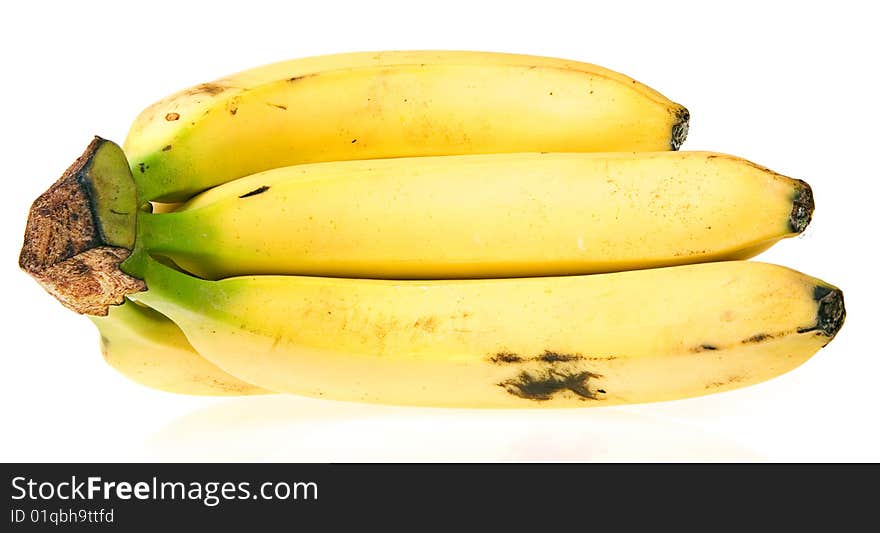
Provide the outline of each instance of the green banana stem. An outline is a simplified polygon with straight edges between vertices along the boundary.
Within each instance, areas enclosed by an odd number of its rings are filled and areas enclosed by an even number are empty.
[[[141,212],[137,220],[138,232],[137,238],[139,247],[149,248],[149,252],[155,256],[164,256],[175,257],[188,256],[193,250],[193,239],[204,239],[210,242],[210,238],[215,236],[205,234],[209,228],[199,228],[199,233],[190,233],[187,239],[182,239],[180,232],[182,225],[186,225],[186,217],[181,217],[181,213],[162,213],[158,214]]]
[[[136,297],[166,315],[175,316],[180,313],[193,314],[210,314],[211,310],[203,307],[205,303],[218,298],[218,290],[223,290],[224,286],[211,281],[192,276],[166,264],[163,258],[155,257],[143,248],[136,247],[132,254],[120,265],[120,270],[137,279],[150,279],[150,290]]]

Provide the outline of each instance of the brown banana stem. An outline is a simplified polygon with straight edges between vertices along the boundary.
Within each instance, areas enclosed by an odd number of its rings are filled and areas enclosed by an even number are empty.
[[[119,265],[130,253],[130,249],[109,243],[98,216],[99,212],[95,184],[100,182],[92,173],[94,160],[100,149],[118,150],[117,146],[97,136],[82,154],[49,189],[37,198],[31,206],[19,260],[20,267],[34,278],[64,305],[77,313],[106,316],[109,305],[121,304],[125,295],[147,289],[144,282],[120,271]],[[118,195],[110,199],[118,203]],[[119,188],[127,192],[125,184]]]

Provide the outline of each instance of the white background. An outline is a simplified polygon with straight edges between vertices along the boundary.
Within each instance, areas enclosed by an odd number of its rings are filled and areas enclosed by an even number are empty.
[[[393,460],[650,460],[843,461],[880,459],[878,419],[880,369],[876,248],[880,170],[876,26],[860,2],[809,3],[737,2],[721,8],[714,3],[626,2],[377,2],[159,2],[12,2],[0,18],[3,56],[0,107],[3,158],[2,273],[3,318],[0,461],[259,460],[328,461]],[[597,63],[633,76],[687,106],[692,114],[691,134],[684,148],[722,151],[742,156],[812,184],[817,204],[814,221],[803,236],[780,243],[759,259],[784,264],[842,287],[849,316],[839,336],[803,366],[770,382],[702,398],[636,406],[544,411],[463,411],[381,407],[284,397],[240,399],[194,398],[152,391],[127,381],[102,362],[96,330],[86,318],[65,310],[16,267],[28,205],[79,155],[94,133],[121,142],[132,119],[143,107],[178,89],[267,62],[310,55],[348,51],[429,48],[503,51],[555,56]]]

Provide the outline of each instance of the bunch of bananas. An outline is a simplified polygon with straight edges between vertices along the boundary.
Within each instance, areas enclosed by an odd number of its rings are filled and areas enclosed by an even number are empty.
[[[122,148],[100,137],[33,206],[19,263],[66,306],[91,316],[101,333],[105,360],[133,380],[163,390],[195,394],[235,395],[285,392],[332,399],[430,406],[489,407],[554,407],[620,404],[697,396],[767,380],[799,365],[832,339],[844,321],[843,293],[832,285],[781,266],[745,261],[781,239],[802,233],[812,217],[813,201],[809,185],[729,154],[677,151],[688,131],[688,110],[632,78],[594,65],[558,59],[493,53],[416,51],[348,54],[301,59],[261,67],[187,89],[149,106],[135,121]]]

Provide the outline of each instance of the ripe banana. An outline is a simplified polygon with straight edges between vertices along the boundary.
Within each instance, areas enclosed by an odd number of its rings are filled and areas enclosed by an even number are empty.
[[[127,266],[132,274],[146,280],[149,290],[131,296],[174,319],[200,354],[231,374],[268,389],[330,399],[431,406],[478,407],[560,407],[620,404],[691,397],[761,382],[797,367],[831,340],[843,323],[845,313],[841,291],[823,282],[784,267],[754,262],[722,262],[583,276],[481,280],[396,281],[287,276],[244,276],[212,282],[195,278],[139,253]]]
[[[200,356],[191,346],[181,330],[173,322],[156,311],[139,304],[126,300],[122,305],[110,307],[107,317],[89,316],[100,332],[102,353],[108,364],[131,380],[151,388],[181,394],[227,396],[265,394],[269,392],[231,376]]]
[[[169,258],[186,271],[208,279],[254,274],[284,274],[391,279],[446,279],[512,277],[582,274],[751,257],[783,238],[802,232],[810,220],[813,202],[809,186],[733,156],[704,152],[656,152],[592,154],[540,153],[426,157],[325,163],[279,168],[236,180],[206,191],[169,214],[143,214],[139,220],[138,246]]]
[[[553,58],[496,53],[453,51],[399,51],[331,55],[287,61],[256,68],[180,91],[148,107],[134,120],[124,145],[137,183],[140,201],[176,202],[216,185],[271,168],[311,162],[410,156],[535,151],[644,151],[677,149],[687,135],[688,110],[632,78],[595,65]]]

